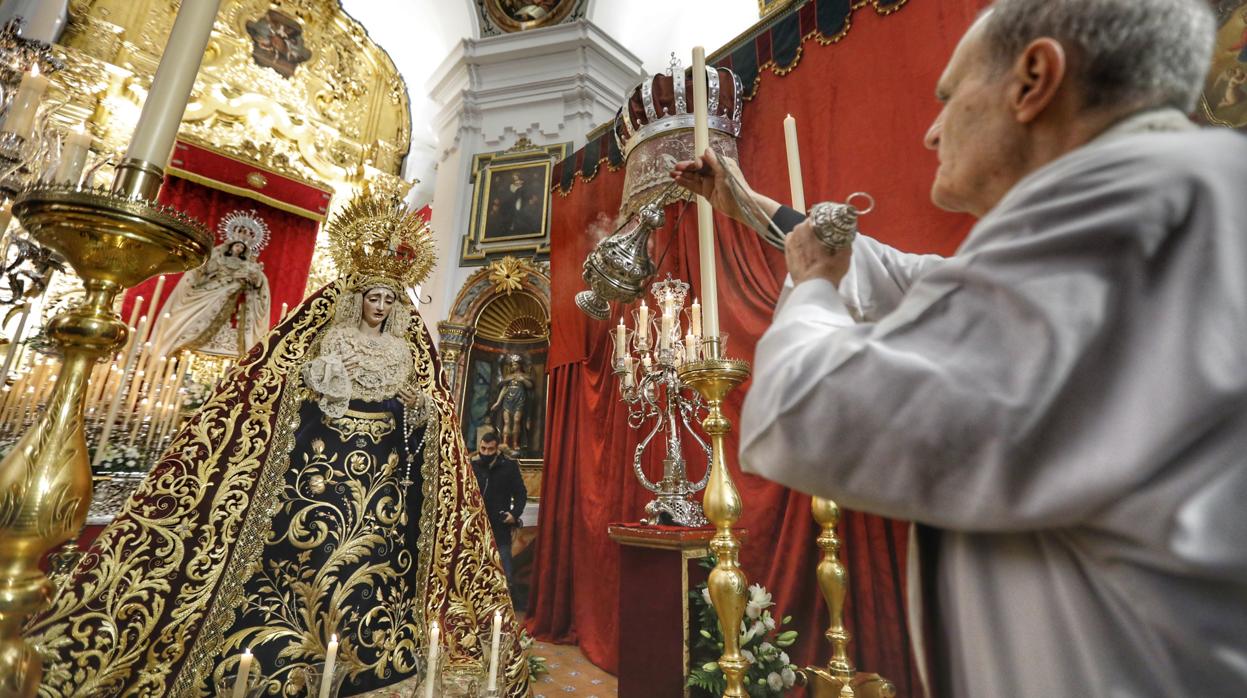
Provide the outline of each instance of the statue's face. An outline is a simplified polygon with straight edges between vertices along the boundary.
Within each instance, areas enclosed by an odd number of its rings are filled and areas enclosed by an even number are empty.
[[[228,249],[232,256],[242,256],[246,251],[246,245],[241,242],[233,242]]]
[[[366,291],[363,296],[362,309],[362,319],[371,328],[375,328],[381,325],[388,316],[396,300],[396,294],[390,289],[383,287],[378,287]]]

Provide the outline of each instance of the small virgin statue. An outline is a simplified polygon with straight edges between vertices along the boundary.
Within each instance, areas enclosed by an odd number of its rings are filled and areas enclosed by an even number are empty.
[[[308,671],[324,664],[332,635],[337,637],[336,661],[346,675],[340,696],[410,696],[428,654],[431,623],[438,622],[445,665],[484,668],[494,614],[500,613],[510,637],[498,678],[504,697],[528,696],[527,660],[517,645],[518,631],[499,556],[430,336],[406,292],[425,277],[433,264],[431,235],[419,216],[404,211],[399,201],[369,194],[355,199],[327,228],[341,278],[312,295],[240,362],[202,409],[191,418],[114,522],[97,538],[50,609],[27,630],[48,658],[41,696],[209,696],[237,670],[247,649],[263,677],[263,696],[309,696]]]
[[[271,300],[269,285],[262,265],[256,259],[269,240],[270,230],[255,212],[235,211],[222,218],[217,231],[224,241],[214,248],[207,262],[183,275],[163,306],[162,313],[152,332],[153,351],[159,356],[171,356],[183,348],[203,353],[234,357],[240,356],[262,339],[269,329]]]

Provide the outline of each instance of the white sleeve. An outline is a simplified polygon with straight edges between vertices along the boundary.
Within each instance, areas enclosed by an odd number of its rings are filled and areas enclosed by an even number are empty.
[[[934,266],[913,285],[896,308],[877,323],[847,324],[840,294],[827,281],[808,281],[795,287],[756,349],[754,375],[740,421],[742,468],[798,490],[830,498],[847,507],[951,529],[1016,530],[1084,521],[1151,474],[1148,454],[1165,452],[1182,433],[1179,422],[1170,433],[1156,424],[1156,405],[1176,400],[1162,368],[1176,359],[1135,351],[1138,361],[1167,361],[1128,373],[1118,338],[1121,317],[1146,318],[1151,306],[1122,296],[1122,287],[1146,287],[1158,266],[1132,251],[1146,234],[1161,239],[1180,224],[1138,202],[1161,199],[1150,192],[1130,191],[1130,174],[1116,171],[1087,182],[1067,182],[1071,196],[1053,198],[1048,190],[976,230],[960,255]],[[1148,397],[1125,400],[1106,389],[1122,385]],[[1087,214],[1087,200],[1106,202],[1094,217]]]
[[[930,254],[925,255],[905,253],[864,235],[859,235],[854,239],[852,259],[849,270],[839,286],[840,295],[852,315],[861,321],[872,322],[878,320],[895,309],[914,282],[944,261],[943,257]]]
[[[943,262],[945,258],[933,254],[922,255],[903,252],[859,233],[854,241],[850,268],[839,285],[840,309],[858,321],[871,322],[879,319],[897,307],[906,292],[917,279]],[[789,275],[784,282],[776,308],[777,313],[784,307],[794,288],[792,279]]]

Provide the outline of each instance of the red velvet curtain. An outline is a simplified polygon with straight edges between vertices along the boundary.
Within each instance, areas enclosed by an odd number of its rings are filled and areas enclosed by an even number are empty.
[[[223,217],[237,210],[252,211],[270,227],[270,242],[257,258],[263,263],[271,294],[270,325],[275,325],[279,318],[283,302],[293,309],[303,299],[319,225],[317,221],[272,207],[258,201],[215,189],[175,176],[167,176],[159,196],[159,202],[204,223],[212,230],[216,244],[221,242],[215,228]],[[123,318],[128,318],[135,297],[151,298],[158,279],[152,278],[127,292],[121,313]],[[169,274],[159,304],[161,308],[182,274]],[[144,314],[148,314],[150,306],[145,302]]]
[[[878,210],[862,219],[864,231],[904,250],[950,254],[970,227],[969,219],[937,211],[929,202],[929,187],[937,164],[934,155],[922,147],[922,137],[939,107],[932,97],[936,81],[959,36],[971,22],[985,0],[913,0],[891,15],[882,17],[868,5],[854,11],[851,30],[835,45],[806,41],[797,69],[781,76],[764,71],[756,97],[746,105],[739,147],[743,169],[753,186],[783,201],[789,198],[781,121],[788,112],[798,120],[807,201],[842,200],[853,191],[869,191],[879,202]],[[591,222],[618,211],[624,173],[603,167],[591,181],[577,181],[567,196],[555,196],[553,208],[551,376],[542,515],[536,547],[528,629],[541,640],[579,643],[592,662],[613,672],[618,664],[619,549],[605,536],[608,522],[639,520],[647,495],[630,470],[630,455],[638,437],[628,426],[609,364],[608,328],[619,321],[619,307],[608,324],[591,321],[574,306],[573,295],[584,288],[580,265],[597,240],[586,232]],[[824,663],[830,654],[825,640],[826,610],[813,577],[818,556],[808,497],[738,471],[736,438],[728,441],[728,460],[744,501],[743,566],[751,580],[769,587],[781,614],[791,614],[801,638],[790,654],[798,664]],[[839,528],[851,582],[847,611],[856,665],[894,680],[902,697],[922,694],[909,648],[903,597],[906,524],[847,511]],[[783,254],[766,246],[755,234],[719,216],[717,257],[722,330],[729,334],[728,354],[751,361],[754,345],[768,325],[784,274]],[[661,270],[691,282],[700,296],[694,210],[668,209],[668,226],[654,235],[652,253]],[[731,395],[726,411],[735,424],[748,383]],[[649,462],[651,478],[661,465]]]

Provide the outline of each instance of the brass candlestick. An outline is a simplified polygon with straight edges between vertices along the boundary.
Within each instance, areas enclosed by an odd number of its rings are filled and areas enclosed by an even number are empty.
[[[22,625],[50,599],[53,586],[37,566],[42,554],[77,534],[83,524],[91,500],[91,472],[84,432],[84,401],[91,368],[100,357],[111,355],[126,339],[127,327],[111,309],[118,293],[156,274],[184,271],[204,262],[211,248],[212,235],[199,224],[153,202],[163,177],[160,167],[129,160],[120,167],[112,191],[60,186],[37,186],[18,195],[12,210],[33,237],[65,257],[83,280],[87,296],[81,304],[50,320],[46,334],[61,347],[64,359],[47,408],[0,464],[0,607],[0,696],[34,697],[42,674],[41,659],[21,637]]]
[[[848,570],[839,560],[840,541],[835,530],[840,518],[840,510],[834,501],[815,497],[811,505],[813,517],[822,529],[816,543],[824,554],[816,569],[818,584],[828,607],[830,622],[826,635],[832,646],[832,656],[826,667],[806,667],[801,672],[812,698],[846,698],[857,696],[864,698],[894,698],[895,687],[877,674],[857,673],[848,655],[848,647],[851,637],[844,625],[844,605],[848,588]]]
[[[707,403],[708,413],[702,424],[711,441],[711,472],[703,502],[705,515],[717,530],[709,545],[718,560],[708,579],[708,590],[724,637],[724,650],[718,662],[726,677],[725,698],[748,698],[742,681],[749,664],[740,651],[739,637],[747,599],[747,578],[739,563],[740,544],[733,534],[732,527],[740,518],[742,510],[741,498],[728,470],[724,453],[724,436],[731,431],[731,424],[722,411],[722,402],[727,395],[750,376],[750,368],[747,362],[722,358],[719,340],[710,338],[703,344],[705,359],[683,364],[678,370],[682,381],[699,392]]]

